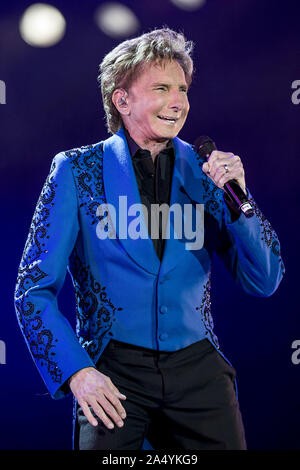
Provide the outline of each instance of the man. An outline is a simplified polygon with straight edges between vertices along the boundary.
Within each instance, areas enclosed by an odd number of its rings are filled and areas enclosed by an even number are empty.
[[[52,396],[59,399],[72,391],[75,398],[75,447],[82,449],[140,449],[146,436],[155,449],[246,449],[246,442],[235,389],[235,370],[222,354],[215,334],[210,309],[210,276],[212,254],[216,252],[238,284],[249,294],[268,297],[277,289],[284,271],[276,234],[255,203],[247,188],[241,159],[233,153],[214,151],[206,162],[197,155],[192,146],[177,137],[189,113],[188,89],[192,79],[193,65],[190,55],[193,46],[181,35],[165,27],[121,43],[105,57],[101,65],[99,78],[108,127],[113,136],[103,142],[59,153],[53,160],[50,172],[39,198],[20,266],[15,295],[15,303],[19,322],[35,362]],[[67,268],[72,277],[76,295],[77,321],[77,336],[57,307],[57,296],[63,284]],[[230,179],[236,179],[254,205],[255,215],[249,219],[233,210],[222,188]],[[195,244],[185,227],[191,219],[196,220]],[[169,210],[167,223],[160,209],[167,206]]]

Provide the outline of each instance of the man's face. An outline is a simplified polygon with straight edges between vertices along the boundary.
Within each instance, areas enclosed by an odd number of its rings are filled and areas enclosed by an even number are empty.
[[[124,123],[131,135],[144,142],[154,141],[159,142],[173,138],[179,133],[185,122],[189,109],[189,103],[187,95],[188,86],[186,81],[184,72],[180,65],[175,61],[167,61],[162,64],[148,64],[128,90],[128,96],[129,112],[127,116],[123,116]]]

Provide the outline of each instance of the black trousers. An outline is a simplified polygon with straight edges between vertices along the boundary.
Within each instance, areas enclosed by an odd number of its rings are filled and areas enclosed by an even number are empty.
[[[88,421],[78,405],[77,416],[79,428],[79,450],[141,450],[145,436],[154,450],[176,450],[180,449],[199,450],[237,450],[246,449],[243,424],[235,391],[235,370],[226,362],[206,338],[176,352],[160,352],[111,340],[101,356],[97,365],[99,371],[110,377],[121,393],[126,394],[127,400],[120,400],[127,413],[122,429],[115,425],[110,431],[97,416],[98,426],[94,427]]]

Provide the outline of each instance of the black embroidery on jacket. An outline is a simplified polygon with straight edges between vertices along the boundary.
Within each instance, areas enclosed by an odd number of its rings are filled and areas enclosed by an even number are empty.
[[[69,264],[70,271],[72,275],[76,301],[76,332],[80,343],[86,350],[92,359],[96,359],[102,347],[104,337],[107,335],[112,336],[111,330],[115,317],[116,312],[124,308],[114,306],[107,294],[106,287],[97,282],[92,274],[90,267],[84,263],[78,249],[75,247],[70,257]],[[99,204],[105,204],[106,200],[104,192],[103,171],[103,143],[101,142],[65,152],[65,155],[70,159],[79,194],[79,207],[84,210],[86,214],[90,219],[92,224],[98,223],[104,216],[97,216],[96,211]]]
[[[278,257],[279,263],[281,263],[281,268],[283,273],[286,271],[281,257],[279,240],[274,230],[269,222],[260,210],[253,198],[249,196],[249,201],[253,205],[254,211],[259,220],[262,232],[262,239],[269,248],[271,248],[273,254]],[[204,189],[204,193],[205,211],[216,217],[222,212],[222,204],[220,204],[220,200],[222,197],[223,190],[217,187],[209,177],[203,172],[203,177],[202,182]],[[201,169],[206,160],[199,156],[194,146],[192,146],[195,153],[195,156]]]
[[[103,218],[96,215],[96,210],[99,204],[104,204],[106,201],[104,192],[103,171],[103,143],[98,143],[64,152],[66,156],[70,158],[72,165],[73,172],[77,182],[77,186],[79,193],[80,201],[79,208],[85,208],[87,214],[91,219],[92,224],[98,223]]]
[[[281,257],[280,246],[278,238],[276,233],[269,222],[261,211],[252,197],[250,196],[249,201],[252,205],[255,213],[259,220],[261,228],[262,235],[261,240],[264,241],[267,246],[271,249],[273,254],[278,257],[278,260],[281,264],[281,268],[284,274],[285,272],[285,268]]]
[[[206,328],[206,335],[210,337],[211,340],[215,345],[218,349],[220,348],[217,336],[213,332],[214,325],[213,320],[211,313],[211,273],[210,271],[208,279],[204,287],[202,301],[200,307],[196,307],[196,310],[200,310],[201,316],[203,321]]]
[[[223,208],[222,203],[222,190],[215,185],[204,173],[204,179],[203,177],[202,182],[204,189],[203,199],[205,206],[205,211],[210,214],[216,218],[220,217]]]
[[[76,332],[80,343],[86,350],[93,360],[97,357],[101,349],[103,342],[103,338],[107,335],[112,336],[111,329],[115,320],[115,313],[124,309],[121,307],[115,307],[108,296],[106,291],[106,287],[97,282],[91,272],[90,267],[84,264],[79,255],[78,251],[74,249],[71,256],[69,265],[72,274],[75,291],[76,305]]]
[[[204,189],[203,194],[203,201],[205,205],[205,212],[206,212],[216,218],[220,216],[223,208],[222,203],[222,196],[223,190],[217,187],[209,177],[203,172],[202,184]],[[192,145],[194,152],[195,157],[202,172],[202,167],[206,160],[203,159],[197,152],[194,145]]]
[[[28,290],[33,287],[41,280],[48,275],[38,267],[38,262],[43,253],[48,253],[45,249],[45,241],[49,236],[47,230],[48,225],[47,223],[55,195],[55,188],[57,185],[53,183],[52,177],[56,167],[55,161],[53,159],[49,174],[44,185],[37,203],[22,256],[21,262],[19,267],[15,292],[15,302],[18,321],[25,337],[32,355],[37,362],[42,366],[46,366],[49,374],[54,382],[61,383],[62,373],[55,360],[55,344],[58,340],[54,338],[52,332],[44,326],[42,319],[40,315],[41,311],[36,309],[35,305],[28,300]]]

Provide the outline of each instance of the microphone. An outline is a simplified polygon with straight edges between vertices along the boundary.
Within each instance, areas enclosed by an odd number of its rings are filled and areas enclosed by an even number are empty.
[[[229,197],[234,207],[239,211],[243,212],[248,219],[254,215],[254,209],[248,199],[247,196],[242,189],[239,184],[235,179],[233,179],[224,184],[224,189],[226,193]],[[194,147],[199,156],[205,159],[208,159],[213,150],[217,150],[215,143],[207,136],[199,136],[194,143]]]

